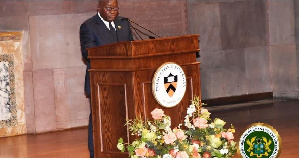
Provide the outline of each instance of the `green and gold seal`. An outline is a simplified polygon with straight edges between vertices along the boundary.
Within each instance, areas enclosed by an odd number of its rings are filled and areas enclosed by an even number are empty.
[[[238,153],[244,158],[275,158],[279,156],[281,149],[281,140],[280,136],[276,130],[271,126],[267,124],[263,123],[254,123],[250,125],[249,125],[246,129],[242,134],[238,145]]]

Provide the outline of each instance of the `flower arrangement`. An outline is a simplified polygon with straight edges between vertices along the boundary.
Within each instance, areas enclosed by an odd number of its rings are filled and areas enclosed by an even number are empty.
[[[210,118],[210,112],[202,106],[205,105],[200,102],[200,97],[194,97],[191,104],[188,108],[184,121],[184,125],[180,124],[175,128],[171,130],[171,119],[169,116],[165,115],[163,110],[155,108],[151,113],[153,120],[155,121],[143,121],[140,117],[133,120],[127,120],[127,124],[131,133],[139,137],[129,144],[124,143],[123,138],[120,138],[116,147],[122,152],[128,151],[130,157],[135,158],[142,158],[146,157],[153,158],[207,158],[212,157],[225,158],[234,156],[236,153],[236,142],[233,141],[234,137],[235,129],[233,125],[228,129],[223,129],[226,122],[216,117],[213,122]]]

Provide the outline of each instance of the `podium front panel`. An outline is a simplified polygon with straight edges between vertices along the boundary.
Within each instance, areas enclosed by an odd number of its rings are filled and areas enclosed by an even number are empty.
[[[116,146],[119,138],[122,137],[125,142],[129,142],[128,130],[126,126],[124,126],[128,117],[129,119],[129,112],[134,113],[128,106],[133,105],[132,100],[129,100],[127,96],[128,95],[132,94],[131,77],[132,74],[129,72],[125,73],[117,72],[91,72],[91,77],[93,77],[93,84],[92,104],[94,104],[92,108],[93,118],[94,135],[95,157],[126,157],[127,155],[120,153]]]

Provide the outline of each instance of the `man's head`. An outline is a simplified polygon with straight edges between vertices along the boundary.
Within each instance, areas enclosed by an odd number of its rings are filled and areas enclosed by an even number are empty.
[[[102,18],[106,21],[110,22],[115,20],[119,13],[118,10],[119,12],[118,4],[117,0],[99,0],[98,7],[98,11]]]

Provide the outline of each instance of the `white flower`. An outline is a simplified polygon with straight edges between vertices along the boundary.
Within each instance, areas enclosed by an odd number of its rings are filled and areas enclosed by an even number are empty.
[[[223,148],[228,148],[228,143],[226,141],[223,146]]]
[[[154,125],[150,125],[150,129],[152,132],[156,132],[157,129],[156,128]]]
[[[231,148],[232,146],[233,148],[236,144],[236,142],[232,141],[230,143]]]
[[[199,144],[194,143],[193,146],[198,150],[200,146],[199,145]]]
[[[178,127],[179,128],[183,125],[181,124],[179,124]]]
[[[185,126],[188,127],[190,129],[195,129],[195,127],[190,123]]]
[[[184,126],[186,126],[186,127],[190,125],[189,124],[190,122],[188,117],[185,117],[184,122]],[[190,127],[188,127],[188,128],[189,128]]]
[[[188,109],[187,108],[187,113],[189,116],[193,116],[192,115],[196,110],[195,105],[190,105]]]
[[[176,146],[174,147],[174,151],[177,150],[176,152],[180,151],[179,150],[179,148],[180,147]]]
[[[188,117],[187,116],[184,120],[184,125],[189,128],[192,129],[190,128],[195,129],[195,128],[190,122]]]
[[[157,136],[157,139],[161,139],[161,136]]]
[[[169,133],[170,132],[172,132],[172,128],[171,130],[170,126],[167,126],[165,130]]]
[[[131,158],[140,158],[136,155],[132,155]]]
[[[190,106],[189,104],[189,108],[195,109],[195,105],[194,104],[191,104]]]
[[[227,154],[228,153],[228,149],[225,149],[223,147],[220,151],[221,154]]]
[[[185,124],[183,125],[187,126],[188,123],[190,123],[189,117],[186,116],[184,120],[184,121]]]
[[[164,157],[162,158],[173,158],[170,154],[166,154],[162,156]]]
[[[132,144],[134,147],[138,146],[140,144],[139,141],[133,141]]]
[[[145,147],[146,143],[145,142],[141,142],[143,143],[139,144],[138,148],[141,148]]]
[[[174,153],[180,152],[179,151],[179,149],[177,148],[175,149],[174,147]]]
[[[214,128],[216,126],[214,125],[216,124],[213,123],[209,124],[210,129],[211,128]]]
[[[169,127],[171,126],[171,120],[169,116],[165,116],[163,120],[165,122],[163,123],[167,125],[167,127]]]
[[[119,150],[123,150],[124,148],[124,147],[123,143],[119,143],[118,142],[117,147]]]

